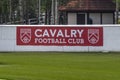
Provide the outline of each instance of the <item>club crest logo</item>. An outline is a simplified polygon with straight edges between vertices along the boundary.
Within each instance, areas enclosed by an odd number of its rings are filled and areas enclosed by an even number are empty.
[[[23,43],[29,43],[31,40],[31,29],[20,29],[20,38]]]
[[[88,39],[89,43],[94,44],[98,43],[99,41],[99,36],[100,38],[99,33],[99,29],[88,29]]]

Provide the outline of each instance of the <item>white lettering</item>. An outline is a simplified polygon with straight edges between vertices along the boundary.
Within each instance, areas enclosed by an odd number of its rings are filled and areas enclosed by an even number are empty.
[[[81,38],[83,34],[84,30],[78,30],[80,29],[76,30],[73,29],[69,30],[66,29],[64,30],[58,29],[60,30],[54,29],[43,29],[45,30],[40,29],[36,29],[35,32],[35,36],[38,37],[61,37],[70,38],[74,38],[78,37]]]
[[[78,34],[79,32],[79,37],[82,37],[82,34],[84,30],[77,30]]]
[[[84,39],[68,39],[68,43],[71,44],[84,44]]]
[[[45,29],[43,33],[43,37],[50,37],[50,36],[47,29]]]
[[[57,30],[56,29],[52,31],[52,29],[50,29],[50,33],[52,37],[54,37],[56,33]]]
[[[68,35],[68,31],[66,29],[65,32],[65,37],[70,37],[70,35]]]
[[[42,33],[41,35],[42,31],[41,29],[37,29],[36,31],[35,29],[35,36],[38,37],[42,37]]]
[[[64,37],[62,30],[59,30],[57,36],[58,37]]]
[[[60,37],[60,39],[48,38],[35,38],[35,44],[39,44],[37,43],[44,44],[48,44],[46,43],[53,44],[65,44],[66,43],[65,39],[61,39]]]
[[[75,30],[71,30],[71,37],[77,37],[76,33],[77,35],[77,31]]]

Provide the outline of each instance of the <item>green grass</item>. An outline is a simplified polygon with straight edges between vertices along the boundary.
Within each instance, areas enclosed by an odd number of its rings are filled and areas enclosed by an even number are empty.
[[[32,52],[28,53],[23,52],[25,53],[0,53],[0,80],[2,79],[9,80],[120,80],[120,53],[73,53],[58,53],[52,52],[48,53],[37,53]]]

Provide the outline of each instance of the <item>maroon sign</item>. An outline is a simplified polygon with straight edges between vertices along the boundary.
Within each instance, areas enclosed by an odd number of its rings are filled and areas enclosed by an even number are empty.
[[[103,46],[103,28],[101,27],[55,27],[57,26],[53,27],[44,26],[42,27],[34,27],[36,26],[30,27],[25,26],[23,27],[17,27],[17,45],[32,45],[36,46],[40,45],[47,46]]]

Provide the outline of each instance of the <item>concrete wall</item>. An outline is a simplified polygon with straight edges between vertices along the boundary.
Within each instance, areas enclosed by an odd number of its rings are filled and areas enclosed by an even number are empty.
[[[1,53],[3,51],[83,51],[87,52],[92,51],[120,51],[120,25],[110,25],[112,26],[108,25],[105,26],[101,25],[93,25],[96,27],[98,26],[103,27],[103,46],[98,47],[96,46],[92,47],[94,46],[17,46],[16,43],[16,27],[18,26],[6,26],[2,25],[4,26],[0,26],[0,49]],[[93,27],[91,26],[86,26],[89,27]],[[84,27],[83,25],[82,27]]]

